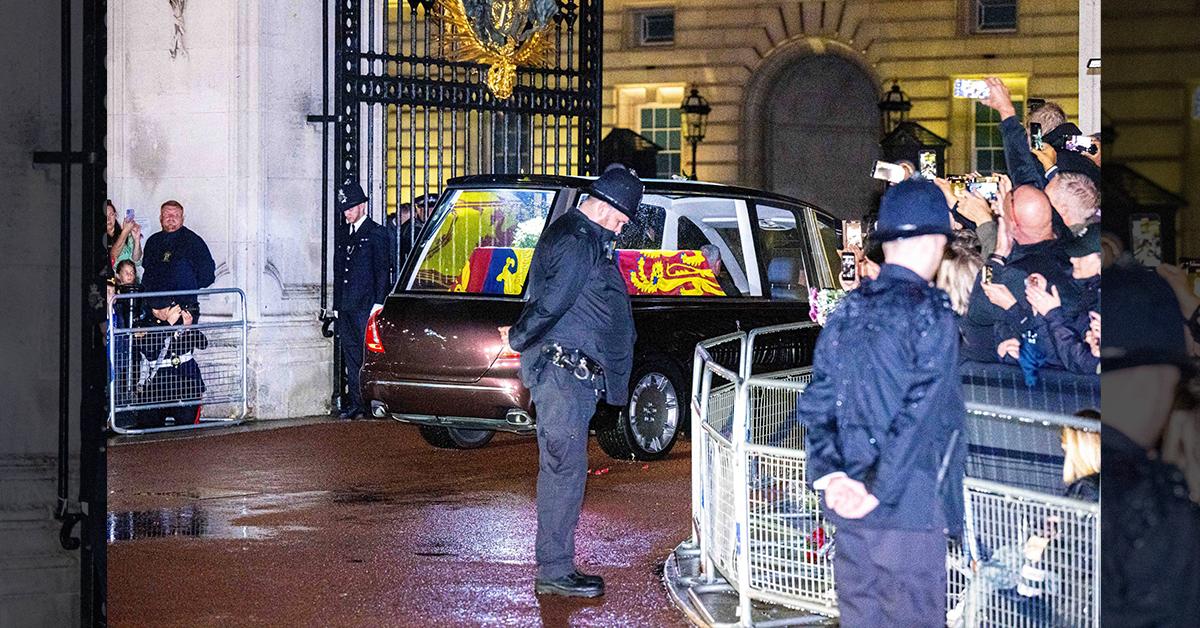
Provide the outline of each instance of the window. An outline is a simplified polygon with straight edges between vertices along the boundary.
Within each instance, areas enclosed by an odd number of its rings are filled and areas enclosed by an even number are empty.
[[[1011,32],[1017,30],[1017,0],[974,0],[974,31],[979,33],[996,32]]]
[[[974,127],[973,150],[974,170],[984,175],[1007,172],[1001,133],[999,128],[1000,120],[999,115],[994,109],[975,101],[974,106]],[[1018,119],[1023,119],[1024,113],[1024,102],[1015,100],[1014,95],[1014,105]]]
[[[639,133],[663,148],[657,155],[657,177],[668,178],[672,175],[681,173],[681,113],[677,105],[648,104],[641,107],[639,113]]]
[[[675,20],[674,9],[656,9],[647,11],[642,11],[634,13],[634,23],[638,46],[670,45],[674,43],[675,35]]]
[[[801,229],[802,221],[793,210],[759,204],[757,208],[758,220],[756,227],[760,245],[760,253],[766,265],[770,297],[776,300],[808,301],[808,290],[809,282],[804,259],[805,239]]]
[[[456,190],[452,198],[443,204],[421,244],[420,259],[414,274],[407,283],[410,290],[479,294],[518,295],[522,293],[534,250],[554,201],[555,193],[548,190],[490,190]]]
[[[645,197],[636,217],[623,229],[617,241],[620,268],[630,295],[638,297],[691,297],[714,298],[750,295],[756,290],[746,272],[746,263],[743,257],[745,231],[739,227],[746,222],[746,203],[732,199],[673,197],[650,194]]]

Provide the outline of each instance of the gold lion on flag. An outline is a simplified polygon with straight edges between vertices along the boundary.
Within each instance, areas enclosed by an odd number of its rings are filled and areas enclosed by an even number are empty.
[[[699,251],[639,250],[620,250],[619,255],[620,267],[631,295],[726,296],[707,261]]]

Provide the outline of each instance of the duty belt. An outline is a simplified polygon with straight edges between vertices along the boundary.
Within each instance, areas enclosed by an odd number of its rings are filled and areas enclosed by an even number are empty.
[[[549,362],[568,371],[576,378],[587,383],[599,393],[605,393],[604,370],[596,361],[577,349],[567,349],[557,343],[543,345],[542,352]]]

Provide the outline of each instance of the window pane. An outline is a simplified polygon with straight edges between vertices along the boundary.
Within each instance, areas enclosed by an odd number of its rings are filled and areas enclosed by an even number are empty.
[[[669,111],[669,115],[668,119],[670,127],[677,128],[681,126],[681,113],[678,108],[672,107]]]
[[[653,127],[653,116],[654,110],[651,108],[643,108],[641,111],[641,129],[645,130]]]
[[[641,40],[641,44],[668,44],[674,42],[675,21],[673,12],[656,11],[652,13],[646,13],[639,16]]]
[[[480,294],[498,294],[519,295],[523,289],[534,249],[540,236],[555,195],[551,190],[509,190],[497,189],[460,191],[440,210],[433,227],[424,241],[415,273],[408,283],[409,289]]]
[[[654,108],[655,117],[654,122],[656,128],[663,128],[667,127],[668,118],[667,117],[667,109],[663,107]]]
[[[978,31],[1015,30],[1017,26],[1017,0],[977,0],[977,22],[976,26]]]
[[[763,287],[773,300],[808,301],[808,280],[803,256],[804,240],[801,227],[803,223],[792,210],[758,204],[758,223],[755,227],[760,243],[759,254],[767,269],[768,286]],[[838,258],[835,250],[834,257]]]
[[[669,134],[667,149],[672,150],[679,150],[681,143],[681,131],[672,131]]]
[[[986,173],[991,171],[991,151],[985,150],[980,150],[976,152],[976,167],[975,169],[981,173]]]
[[[637,216],[623,231],[617,242],[620,268],[631,296],[719,298],[725,296],[737,296],[748,292],[748,283],[743,269],[738,226],[738,214],[745,206],[735,201],[722,199],[697,205],[688,203],[688,199],[671,199],[648,194]],[[674,216],[674,233],[665,233],[667,212]],[[720,228],[727,225],[731,228],[726,232]]]

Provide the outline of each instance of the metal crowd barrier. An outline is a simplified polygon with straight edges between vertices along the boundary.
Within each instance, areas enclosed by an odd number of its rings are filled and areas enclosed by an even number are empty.
[[[693,374],[693,516],[693,543],[699,546],[704,583],[711,584],[722,578],[738,592],[740,623],[749,625],[753,600],[778,604],[832,617],[837,615],[834,561],[836,530],[823,516],[819,494],[807,484],[803,428],[795,417],[796,403],[812,375],[808,367],[752,375],[753,367],[767,351],[767,338],[807,329],[808,324],[774,327],[723,336],[697,345]],[[1061,430],[1064,426],[1098,432],[1099,421],[1054,413],[1014,409],[968,402],[968,476],[964,490],[967,509],[964,543],[952,545],[948,554],[947,623],[951,626],[1098,626],[1099,584],[1093,573],[1098,564],[1099,505],[1063,497]],[[729,356],[731,348],[740,349],[736,373],[730,358],[715,362],[713,355]]]
[[[995,406],[1064,414],[1071,414],[1084,409],[1100,409],[1100,384],[1098,375],[1082,375],[1056,369],[1041,369],[1032,385],[1027,384],[1024,374],[1019,366],[997,363],[966,362],[961,367],[964,397],[967,402]]]
[[[247,349],[248,327],[244,292],[235,288],[192,291],[138,292],[116,295],[109,309],[107,330],[109,411],[108,428],[117,434],[135,434],[241,423],[247,415]],[[198,314],[190,325],[181,320],[171,325],[157,324],[145,300],[155,297],[173,297],[176,301],[198,303]]]

